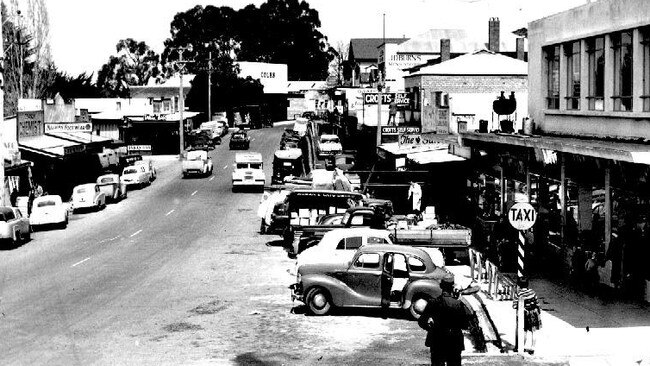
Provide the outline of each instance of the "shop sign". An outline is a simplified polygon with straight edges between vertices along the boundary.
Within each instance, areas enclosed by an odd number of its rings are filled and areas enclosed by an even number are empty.
[[[92,123],[45,123],[45,133],[68,132],[92,132]]]
[[[38,136],[43,135],[44,128],[43,123],[44,119],[43,115],[43,111],[34,111],[20,112],[20,110],[17,114],[18,132],[18,138]]]
[[[152,150],[152,146],[150,145],[128,145],[127,148],[128,151],[150,151]]]
[[[414,134],[419,134],[421,131],[419,126],[382,126],[381,131],[382,135],[389,136],[393,135]]]
[[[537,214],[533,206],[528,203],[524,202],[518,202],[511,207],[508,212],[508,217],[509,221],[514,228],[518,230],[527,230],[531,228],[535,223]]]
[[[382,104],[389,104],[394,101],[399,106],[408,106],[410,103],[410,93],[403,92],[401,93],[382,93]],[[371,105],[378,104],[378,99],[379,93],[374,92],[372,93],[364,93],[363,95],[364,105]]]
[[[64,146],[64,155],[69,155],[77,153],[80,153],[85,151],[86,147],[85,145],[74,145],[72,146]]]
[[[449,144],[442,143],[434,138],[430,135],[424,134],[404,134],[399,136],[398,143],[399,146],[407,145],[412,146],[421,146],[428,145],[426,146],[436,145],[440,145],[440,147],[445,147]]]

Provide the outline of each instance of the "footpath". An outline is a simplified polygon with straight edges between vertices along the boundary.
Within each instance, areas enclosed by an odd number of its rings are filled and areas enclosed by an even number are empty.
[[[607,300],[600,297],[588,295],[544,279],[530,279],[530,286],[537,293],[542,311],[542,330],[535,332],[536,344],[534,355],[514,353],[516,326],[515,312],[512,306],[512,300],[497,301],[490,299],[483,291],[478,294],[485,304],[505,346],[508,351],[502,355],[488,354],[466,354],[463,358],[467,364],[482,364],[489,363],[509,365],[528,364],[553,364],[577,366],[601,366],[650,365],[650,304],[645,303],[616,300]]]

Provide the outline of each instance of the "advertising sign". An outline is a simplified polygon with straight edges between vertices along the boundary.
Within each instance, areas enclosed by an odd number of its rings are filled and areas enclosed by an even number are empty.
[[[414,134],[418,134],[421,132],[419,126],[383,126],[381,127],[382,131],[382,135],[386,135],[388,136],[393,135]]]
[[[18,130],[18,138],[28,137],[39,136],[44,134],[43,117],[43,111],[36,111],[20,112],[20,110],[17,114]]]
[[[92,123],[45,123],[45,133],[68,132],[92,132]]]
[[[127,148],[128,151],[151,151],[152,147],[151,145],[128,145]]]
[[[401,92],[403,93],[382,93],[382,104],[390,104],[393,100],[399,106],[408,106],[410,103],[410,93]],[[371,105],[378,104],[378,99],[379,93],[374,92],[372,93],[364,93],[363,96],[364,96],[363,101],[365,105]]]
[[[446,143],[442,143],[431,135],[425,134],[404,134],[399,136],[398,145],[400,146],[404,145],[417,146],[422,146],[426,145],[428,146],[444,148],[449,145]]]

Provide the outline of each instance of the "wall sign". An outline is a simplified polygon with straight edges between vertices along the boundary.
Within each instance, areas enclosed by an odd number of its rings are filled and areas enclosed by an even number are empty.
[[[152,147],[151,145],[128,145],[127,148],[128,151],[151,151]]]
[[[410,93],[401,92],[403,93],[382,93],[382,104],[390,104],[393,100],[399,106],[409,106],[411,98]],[[375,92],[370,93],[363,93],[363,100],[365,105],[371,105],[378,104],[378,99],[379,93]]]
[[[66,132],[92,132],[92,123],[44,123],[45,129],[45,133]]]
[[[382,129],[381,133],[388,136],[393,135],[414,134],[418,134],[421,132],[419,126],[382,126],[381,129]]]
[[[43,111],[34,111],[20,112],[20,110],[17,114],[17,122],[18,134],[17,132],[18,139],[25,137],[39,136],[44,134],[44,120]]]

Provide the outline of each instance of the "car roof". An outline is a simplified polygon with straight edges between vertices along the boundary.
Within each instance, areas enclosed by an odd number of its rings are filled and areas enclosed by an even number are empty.
[[[118,174],[114,174],[110,173],[112,174],[106,174],[98,176],[97,180],[98,180],[102,178],[108,177],[112,178],[116,178],[120,176]]]
[[[54,201],[62,201],[61,197],[58,195],[44,195],[46,196],[41,196],[34,199],[34,202],[47,201],[51,200]]]
[[[93,189],[96,185],[96,183],[85,183],[87,184],[83,184],[75,186],[75,190],[79,188],[86,188],[93,187]]]
[[[13,211],[11,207],[5,206],[0,206],[0,214],[2,214],[6,213],[11,212]]]
[[[235,157],[235,161],[238,162],[262,162],[262,154],[258,152],[248,152],[244,153],[237,153]]]
[[[337,135],[333,134],[324,134],[320,136],[321,140],[323,138],[340,138]]]
[[[279,150],[275,151],[275,156],[280,159],[296,159],[302,156],[302,152],[301,149],[294,148],[290,148],[290,149],[283,150]]]
[[[371,251],[392,252],[416,255],[421,257],[430,258],[430,256],[424,250],[410,246],[406,245],[400,245],[374,244],[366,245],[360,248],[366,251]]]

